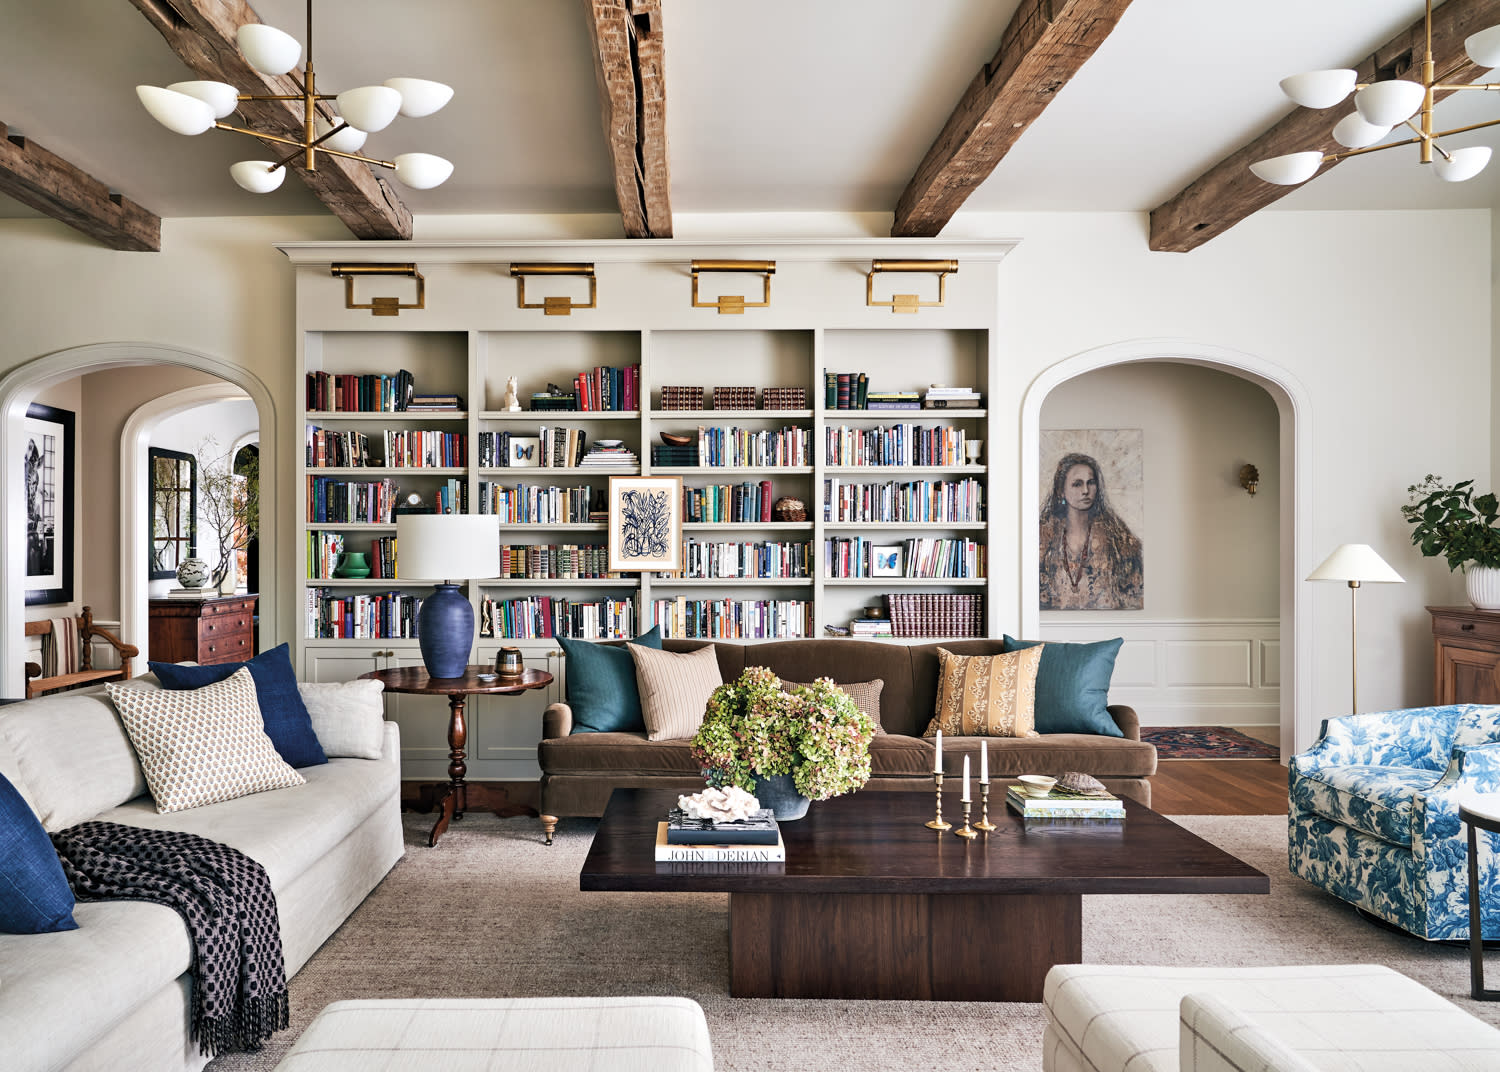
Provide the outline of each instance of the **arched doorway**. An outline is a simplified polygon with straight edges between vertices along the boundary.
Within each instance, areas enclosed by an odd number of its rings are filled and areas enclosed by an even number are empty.
[[[262,525],[275,532],[277,495],[275,486],[277,429],[273,399],[264,383],[244,369],[215,357],[180,348],[152,343],[105,343],[72,348],[36,358],[0,376],[0,426],[3,430],[6,457],[18,458],[23,447],[23,419],[30,401],[44,388],[82,374],[124,366],[161,364],[187,367],[224,380],[251,398],[257,408],[262,456]],[[0,466],[0,549],[5,567],[0,570],[0,636],[4,641],[4,658],[0,660],[0,695],[22,695],[24,687],[24,591],[23,587],[25,540],[13,534],[25,532],[24,486],[14,466]],[[126,640],[146,646],[145,584],[144,446],[138,476],[141,486],[139,496],[125,494],[123,474],[119,541],[123,555],[133,539],[140,550],[141,571],[122,569],[120,598],[122,627]],[[262,633],[269,641],[277,634],[276,593],[272,590],[261,594]]]
[[[1112,344],[1071,356],[1044,370],[1030,386],[1023,401],[1021,419],[1020,506],[1021,532],[1035,532],[1040,495],[1038,469],[1042,402],[1057,385],[1090,371],[1131,362],[1175,362],[1205,366],[1236,375],[1263,387],[1275,402],[1279,417],[1280,463],[1280,568],[1279,572],[1281,657],[1280,745],[1283,759],[1311,745],[1317,727],[1298,723],[1297,712],[1311,710],[1311,674],[1298,671],[1311,665],[1311,601],[1300,598],[1298,581],[1312,568],[1308,543],[1311,494],[1311,466],[1306,456],[1310,435],[1310,406],[1307,393],[1290,372],[1254,355],[1211,345],[1172,339],[1145,339]],[[1038,550],[1035,540],[1021,539],[1019,556],[1022,627],[1026,635],[1036,635],[1040,619],[1038,607]]]

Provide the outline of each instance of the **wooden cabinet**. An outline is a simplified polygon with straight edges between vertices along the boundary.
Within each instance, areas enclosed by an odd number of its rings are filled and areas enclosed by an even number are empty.
[[[149,601],[149,655],[152,660],[172,662],[194,662],[205,665],[246,660],[254,656],[254,619],[257,596],[253,594],[203,599],[158,599]]]
[[[1435,659],[1435,704],[1459,703],[1500,704],[1500,613],[1478,610],[1470,606],[1456,607],[1427,607],[1432,617]]]

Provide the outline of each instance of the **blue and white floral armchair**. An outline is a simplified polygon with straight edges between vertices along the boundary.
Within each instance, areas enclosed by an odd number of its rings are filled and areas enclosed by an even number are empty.
[[[1454,705],[1354,715],[1325,721],[1322,738],[1308,751],[1294,757],[1290,765],[1289,868],[1302,879],[1428,941],[1469,937],[1466,832],[1458,817],[1459,803],[1475,793],[1500,793],[1500,706]],[[1480,889],[1489,893],[1482,908],[1483,937],[1500,939],[1500,839],[1482,832]]]

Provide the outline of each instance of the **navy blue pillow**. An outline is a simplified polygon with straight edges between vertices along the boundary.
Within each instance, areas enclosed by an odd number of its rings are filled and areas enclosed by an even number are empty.
[[[625,646],[610,646],[584,640],[557,638],[567,658],[566,687],[567,700],[573,712],[573,733],[596,732],[639,732],[645,730],[633,660]],[[662,644],[659,627],[653,627],[649,632],[634,639],[634,643],[661,650]]]
[[[31,934],[78,929],[72,914],[75,899],[51,841],[34,812],[11,783],[0,774],[0,934]]]
[[[289,645],[284,643],[247,661],[206,666],[186,666],[173,663],[149,662],[149,668],[168,690],[192,690],[225,680],[242,667],[248,667],[255,682],[258,703],[266,732],[281,757],[294,769],[327,763],[327,758],[312,727],[309,713],[299,691],[296,677],[290,660]]]
[[[1123,642],[1122,638],[1092,643],[1067,643],[1018,640],[1005,634],[1002,650],[1010,652],[1044,644],[1037,674],[1035,704],[1035,728],[1038,733],[1080,733],[1123,737],[1123,733],[1107,710],[1108,692],[1117,654]]]

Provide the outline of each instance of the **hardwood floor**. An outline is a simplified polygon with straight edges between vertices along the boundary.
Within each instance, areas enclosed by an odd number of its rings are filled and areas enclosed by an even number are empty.
[[[1277,760],[1175,760],[1159,760],[1157,773],[1151,779],[1153,809],[1164,815],[1228,815],[1283,814],[1287,812],[1287,769]]]

